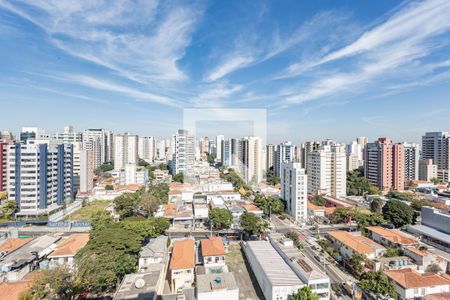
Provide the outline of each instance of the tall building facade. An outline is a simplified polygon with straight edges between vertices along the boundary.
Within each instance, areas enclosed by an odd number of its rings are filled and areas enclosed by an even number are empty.
[[[126,133],[124,134],[118,134],[114,135],[114,169],[119,170],[124,169],[126,165],[130,164],[134,164],[134,165],[138,164],[138,136],[130,133]]]
[[[156,156],[156,141],[154,137],[153,136],[150,136],[146,137],[139,137],[138,142],[138,157],[148,162],[152,162],[155,160]]]
[[[393,144],[391,140],[386,138],[379,138],[375,143],[367,143],[365,153],[365,176],[371,183],[379,188],[383,191],[389,191],[390,189],[399,190],[404,190],[405,172],[405,158],[404,156],[405,152],[403,144]]]
[[[82,193],[88,193],[92,192],[94,185],[94,173],[93,154],[92,150],[80,150],[79,155],[80,168],[79,173],[79,191]]]
[[[200,156],[202,160],[206,160],[207,158],[207,153],[209,153],[210,149],[209,150],[210,144],[209,139],[208,137],[204,137],[199,141],[200,155]]]
[[[419,166],[420,150],[420,146],[417,144],[412,143],[412,144],[407,143],[403,143],[404,153],[404,158],[405,164],[404,168],[405,172],[405,180],[415,180],[419,179]]]
[[[222,160],[222,164],[225,166],[237,166],[238,164],[238,144],[236,139],[230,138],[232,139],[224,139],[222,142],[221,149],[222,153],[221,156]]]
[[[438,170],[438,174],[448,174],[450,167],[450,137],[448,132],[426,132],[424,136],[422,136],[422,159],[433,159],[433,164],[437,165]],[[441,176],[444,181],[446,176]]]
[[[309,157],[311,152],[316,150],[320,148],[321,144],[319,142],[313,141],[309,141],[304,144],[304,150],[302,160],[301,162],[305,169],[307,174],[308,174],[309,162]]]
[[[281,164],[284,162],[292,162],[294,159],[294,147],[292,143],[293,142],[287,141],[276,146],[275,154],[274,167],[274,175],[278,177],[280,177],[281,171]]]
[[[359,143],[357,141],[353,141],[352,143],[347,145],[346,147],[347,163],[347,171],[352,171],[358,168],[363,165],[363,146]]]
[[[222,142],[225,138],[224,135],[218,135],[217,134],[215,143],[216,147],[216,162],[222,162]]]
[[[83,135],[83,149],[87,150],[91,150],[93,153],[93,161],[94,169],[98,168],[104,163],[113,160],[113,135],[111,131],[104,129],[98,129],[94,128],[84,130]]]
[[[195,160],[195,146],[194,137],[190,135],[187,130],[180,129],[174,136],[174,151],[170,165],[172,174],[175,175],[179,173],[190,174],[192,170]]]
[[[3,140],[5,142],[14,142],[15,138],[15,137],[12,131],[7,130],[3,130],[5,131],[0,132],[0,140]]]
[[[431,159],[423,159],[419,160],[419,180],[429,181],[434,178],[437,178],[438,174],[438,172],[437,165],[433,164],[433,160]]]
[[[56,142],[61,143],[66,143],[68,144],[78,142],[82,142],[82,134],[83,133],[74,131],[74,130],[73,126],[67,125],[68,126],[64,126],[64,130],[62,133],[58,132],[54,133],[52,137]]]
[[[36,127],[22,127],[22,129],[20,135],[20,140],[21,142],[25,142],[28,140],[46,140],[50,137],[46,134],[44,129]]]
[[[8,146],[8,155],[9,159],[8,174],[8,185],[9,199],[16,201],[19,214],[24,215],[30,215],[37,214],[55,209],[74,197],[73,180],[73,145],[67,144],[52,144],[45,142],[34,140],[30,140],[25,144],[16,143]]]
[[[243,176],[246,182],[253,184],[257,184],[263,180],[263,162],[262,139],[258,137],[250,136],[244,138],[240,140],[239,145],[239,151],[240,169]]]
[[[266,167],[268,171],[270,168],[274,168],[275,156],[275,149],[276,149],[275,145],[271,144],[267,144],[269,145],[266,145]]]
[[[346,195],[346,162],[345,145],[331,143],[323,145],[318,149],[311,152],[308,159],[308,193],[315,195],[316,194],[320,194],[327,195],[338,198],[345,197]]]
[[[305,171],[301,166],[301,163],[287,162],[282,162],[281,181],[281,198],[285,201],[287,212],[298,222],[305,222],[307,219],[307,192],[308,190],[307,185],[308,180]]]
[[[5,141],[0,140],[0,192],[4,192],[7,191],[7,178],[8,172],[7,174],[8,166],[8,147],[9,143]]]

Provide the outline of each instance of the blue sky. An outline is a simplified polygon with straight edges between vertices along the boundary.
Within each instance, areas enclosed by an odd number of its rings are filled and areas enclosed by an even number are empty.
[[[269,142],[317,140],[329,138],[345,142],[362,135],[374,138],[387,135],[397,141],[418,141],[425,131],[450,130],[450,0],[438,0],[401,2],[392,0],[360,1],[95,1],[45,0],[22,1],[0,0],[0,129],[18,130],[22,126],[40,126],[50,131],[61,130],[66,123],[81,129],[89,127],[104,127],[119,131],[130,131],[145,135],[170,136],[182,123],[183,108],[267,108]]]

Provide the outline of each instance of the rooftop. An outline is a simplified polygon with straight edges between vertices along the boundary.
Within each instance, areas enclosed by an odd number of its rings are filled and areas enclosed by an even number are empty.
[[[245,204],[244,206],[243,204],[243,208],[247,211],[250,212],[254,212],[258,211],[258,212],[262,211],[262,210],[258,208],[258,207],[253,204]]]
[[[339,241],[360,254],[366,254],[371,253],[378,249],[384,250],[386,248],[381,245],[363,236],[355,236],[348,232],[344,231],[329,231],[328,235]]]
[[[49,258],[56,257],[73,256],[77,254],[87,243],[89,240],[89,234],[72,234],[66,239],[57,245],[54,251],[48,256]]]
[[[251,251],[255,257],[268,278],[272,285],[281,286],[303,285],[302,281],[299,278],[273,247],[268,241],[249,241],[245,244]]]
[[[167,251],[168,236],[162,235],[155,238],[151,239],[148,244],[143,247],[140,253],[140,257],[163,257]]]
[[[409,226],[408,227],[408,231],[416,232],[422,235],[425,235],[433,238],[434,239],[439,240],[447,244],[450,240],[450,234],[445,233],[424,225],[411,225]]]
[[[153,299],[156,293],[156,288],[160,275],[160,270],[155,270],[151,272],[139,273],[135,273],[126,275],[122,281],[113,299],[116,300],[120,300],[131,299],[136,300]]]
[[[406,236],[400,233],[395,230],[384,228],[380,226],[370,226],[366,229],[377,234],[389,241],[396,244],[405,245],[415,244],[418,242],[417,241]]]
[[[174,241],[173,248],[172,257],[170,263],[170,269],[187,269],[195,267],[195,243],[194,239],[188,238],[189,239],[178,240]]]
[[[7,252],[8,254],[13,252],[17,249],[21,247],[34,239],[32,238],[10,238],[0,245],[0,253],[3,252]]]
[[[199,293],[204,293],[213,292],[217,290],[233,290],[238,289],[235,279],[232,272],[224,272],[226,273],[213,274],[209,274],[197,275],[196,281],[197,283],[197,289]]]
[[[404,249],[413,253],[420,256],[426,256],[430,254],[430,252],[426,250],[420,250],[414,247],[405,247]]]
[[[404,269],[384,271],[385,274],[392,280],[402,287],[406,289],[412,288],[427,287],[443,285],[449,285],[450,281],[447,280],[440,276],[433,273],[425,273],[421,274],[414,270],[409,268]]]
[[[208,256],[225,255],[226,253],[224,245],[222,240],[221,237],[209,237],[211,238],[201,240],[201,246],[202,256]]]
[[[331,207],[319,206],[314,204],[309,201],[308,200],[307,205],[308,209],[315,211],[318,210],[322,210],[326,213],[324,214],[329,214],[333,213],[336,208],[335,207]]]

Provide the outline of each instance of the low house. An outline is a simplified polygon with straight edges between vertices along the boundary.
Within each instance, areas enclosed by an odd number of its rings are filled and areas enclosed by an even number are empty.
[[[217,299],[230,300],[239,300],[239,289],[234,278],[233,273],[225,272],[226,273],[214,274],[207,274],[197,275],[196,282],[197,282],[196,293],[197,300],[213,300]]]
[[[264,214],[264,212],[256,206],[253,204],[244,204],[243,207],[247,214],[248,213],[252,213],[258,216],[262,217]]]
[[[161,270],[154,270],[142,273],[138,273],[128,274],[124,277],[113,298],[113,300],[127,300],[131,299],[136,300],[156,300],[158,293],[161,289],[164,281],[161,275]]]
[[[335,207],[331,207],[319,206],[314,204],[309,201],[307,203],[308,216],[321,217],[325,217],[325,216],[333,213],[336,208]]]
[[[429,266],[433,265],[437,265],[444,273],[447,268],[448,262],[443,257],[434,254],[427,250],[420,250],[414,247],[405,247],[403,250],[404,254],[414,260],[418,267],[418,270],[422,271],[426,271]]]
[[[444,293],[449,292],[450,281],[441,276],[431,273],[420,273],[412,269],[402,269],[398,270],[394,270],[384,271],[385,275],[394,283],[399,299],[409,299],[420,298],[432,294]]]
[[[180,240],[174,241],[173,246],[172,255],[169,266],[171,283],[171,288],[173,293],[177,293],[181,292],[185,288],[191,288],[194,281],[195,255],[195,241],[191,238]]]
[[[70,269],[73,268],[73,264],[74,256],[88,243],[89,239],[89,234],[73,234],[68,237],[60,242],[56,247],[52,253],[48,255],[49,262],[50,262],[49,266],[54,267],[62,265],[67,265]]]
[[[162,235],[158,237],[150,240],[149,243],[144,246],[141,250],[139,256],[139,272],[145,272],[152,266],[158,264],[164,264],[167,258],[168,238],[167,236]]]
[[[226,250],[223,242],[220,237],[213,237],[201,240],[201,253],[203,261],[204,266],[206,271],[221,269],[226,266],[225,262]]]
[[[366,228],[369,233],[369,237],[376,242],[387,247],[393,247],[402,248],[407,246],[411,246],[418,245],[418,241],[405,235],[397,230],[384,228],[380,226],[370,226]]]
[[[370,259],[374,259],[382,256],[385,252],[386,248],[379,244],[363,236],[355,235],[345,231],[331,231],[327,233],[327,238],[332,242],[333,248],[341,254],[344,258],[349,259],[352,255],[357,254],[363,255]]]

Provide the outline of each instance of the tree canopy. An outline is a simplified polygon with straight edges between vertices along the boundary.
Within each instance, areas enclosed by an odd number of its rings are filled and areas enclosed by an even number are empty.
[[[269,225],[267,221],[256,215],[252,213],[243,213],[240,217],[240,224],[243,230],[245,231],[250,235],[254,235],[265,232],[268,229]]]
[[[115,209],[119,215],[123,218],[132,216],[136,211],[138,207],[138,205],[140,201],[140,195],[137,191],[136,193],[125,193],[119,196],[114,199],[114,205]]]
[[[408,205],[398,200],[389,200],[384,206],[382,210],[384,216],[387,221],[391,223],[396,227],[401,227],[413,223],[414,219],[414,212],[412,208]]]
[[[183,183],[184,181],[184,174],[181,172],[173,176],[173,180],[174,182],[178,182]]]
[[[273,167],[271,167],[267,170],[266,175],[266,183],[270,185],[276,185],[280,183],[280,178],[274,175]]]
[[[399,192],[400,191],[390,190],[388,194],[387,193],[387,197],[392,198],[390,199],[395,199],[405,201],[409,201],[409,202],[414,200],[414,197],[405,193]]]
[[[319,195],[314,196],[311,200],[311,201],[314,205],[321,206],[325,206],[326,202],[327,202],[325,198]]]
[[[319,298],[317,294],[315,293],[313,293],[312,289],[308,286],[306,285],[293,294],[291,295],[290,299],[293,300],[318,300]]]
[[[209,211],[209,218],[213,225],[215,229],[219,230],[222,229],[228,228],[231,226],[232,222],[232,215],[231,213],[228,209],[224,208],[214,208]]]
[[[14,214],[16,210],[17,207],[16,202],[15,200],[9,200],[4,203],[4,204],[0,206],[0,218],[10,219]]]
[[[363,278],[360,282],[360,287],[365,291],[369,293],[375,294],[377,298],[381,296],[389,296],[396,299],[397,293],[394,285],[381,271],[375,272],[371,271],[364,274]]]
[[[365,168],[361,167],[357,169],[347,173],[347,194],[352,195],[360,196],[364,194],[381,194],[380,190],[375,186],[370,183],[364,176],[364,169]]]
[[[123,221],[119,223],[122,227],[135,233],[139,235],[142,241],[150,237],[154,238],[164,233],[170,226],[169,222],[166,218],[160,217],[155,218],[151,218],[147,219],[143,218],[128,218]]]
[[[272,213],[280,213],[284,211],[284,201],[277,197],[267,196],[260,194],[256,194],[255,197],[254,201],[255,205],[259,207],[263,211],[265,215],[269,215],[270,210],[271,208]]]
[[[165,183],[162,183],[155,185],[150,188],[149,193],[150,194],[158,199],[160,204],[167,204],[168,200],[168,197],[169,185]]]
[[[371,201],[370,206],[370,210],[374,213],[380,214],[382,210],[383,204],[384,206],[384,201],[382,199],[378,198],[375,198]]]

